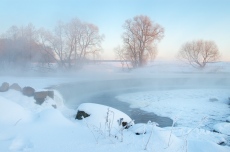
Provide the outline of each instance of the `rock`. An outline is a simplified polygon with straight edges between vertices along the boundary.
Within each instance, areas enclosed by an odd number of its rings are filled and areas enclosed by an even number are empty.
[[[34,99],[36,100],[36,104],[37,104],[41,105],[45,100],[47,96],[48,96],[53,99],[54,97],[54,92],[52,91],[41,91],[39,92],[35,92],[34,95]]]
[[[22,88],[16,83],[14,83],[8,88],[11,89],[21,92],[22,90]]]
[[[43,91],[39,92],[35,92],[34,95],[34,99],[36,100],[36,104],[37,104],[41,105],[45,100],[48,95],[48,92],[46,91]]]
[[[9,83],[5,82],[3,83],[2,84],[0,88],[0,92],[5,92],[9,90]]]
[[[78,111],[76,116],[75,119],[82,120],[82,116],[83,117],[85,118],[90,116],[90,115],[83,111]]]
[[[47,95],[51,98],[54,99],[54,91],[47,91]]]
[[[29,97],[34,96],[35,89],[31,87],[24,87],[22,90],[23,95],[28,96]]]
[[[56,109],[57,109],[57,106],[56,105],[52,105],[53,108]]]
[[[129,127],[127,122],[122,122],[122,126],[126,128],[124,129],[128,129],[128,127]]]
[[[219,100],[216,98],[210,98],[209,101],[211,102],[215,102]]]

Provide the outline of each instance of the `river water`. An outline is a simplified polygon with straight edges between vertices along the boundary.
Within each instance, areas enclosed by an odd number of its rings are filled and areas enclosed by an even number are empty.
[[[230,84],[230,79],[224,75],[212,75],[202,75],[201,77],[197,77],[197,75],[186,77],[177,77],[171,78],[166,77],[156,78],[143,78],[145,79],[135,78],[110,80],[84,81],[63,84],[52,87],[60,91],[65,100],[65,103],[68,107],[76,109],[81,103],[96,103],[106,105],[117,109],[125,113],[131,117],[137,123],[147,123],[149,120],[158,123],[160,127],[164,127],[171,126],[173,122],[170,118],[158,116],[153,113],[146,112],[138,108],[130,108],[130,104],[117,100],[115,97],[118,95],[126,93],[132,93],[141,91],[162,90],[184,89],[195,88],[229,88]]]

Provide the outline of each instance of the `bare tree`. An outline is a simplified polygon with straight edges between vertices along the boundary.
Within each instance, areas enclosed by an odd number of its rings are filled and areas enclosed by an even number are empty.
[[[103,35],[99,35],[99,31],[98,27],[92,24],[86,23],[83,22],[78,19],[73,19],[68,23],[64,24],[64,23],[59,22],[55,28],[54,32],[50,32],[46,30],[42,29],[40,29],[39,33],[40,43],[42,44],[43,48],[46,52],[50,54],[49,49],[47,48],[51,48],[53,51],[55,56],[53,56],[53,57],[60,66],[66,68],[71,69],[69,68],[81,66],[84,60],[92,55],[92,57],[96,57],[101,51],[101,43],[103,39]]]
[[[99,31],[98,27],[93,24],[83,22],[78,19],[73,19],[71,22],[66,25],[66,30],[67,43],[68,45],[67,46],[69,50],[69,61],[72,60],[74,61],[75,66],[78,64],[82,64],[86,58],[90,56],[91,54],[93,57],[97,56],[102,49],[101,48],[101,41],[102,43],[104,37],[103,35],[99,35]]]
[[[133,68],[140,67],[146,64],[146,63],[149,58],[154,59],[157,53],[157,48],[156,50],[157,42],[158,42],[163,38],[164,34],[164,28],[159,25],[159,24],[155,23],[147,16],[140,15],[126,21],[123,27],[125,31],[122,36],[123,42],[123,47],[124,51],[123,52],[126,59],[131,61]]]
[[[178,57],[179,59],[188,63],[192,66],[196,68],[204,68],[208,62],[212,62],[216,61],[220,58],[220,54],[217,46],[214,41],[210,41],[198,40],[197,41],[185,42],[187,43],[183,44],[179,52],[178,53]]]
[[[54,33],[51,33],[50,31],[43,29],[43,28],[39,30],[38,34],[39,36],[40,46],[42,51],[46,52],[47,55],[53,58],[53,60],[57,63],[60,68],[67,68],[65,63],[66,61],[67,52],[65,50],[65,46],[63,25],[62,27],[61,24],[58,24],[56,28]]]

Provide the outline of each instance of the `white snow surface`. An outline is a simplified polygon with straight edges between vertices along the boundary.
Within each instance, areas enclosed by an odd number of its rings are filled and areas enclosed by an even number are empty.
[[[111,131],[111,133],[113,133],[117,134],[122,127],[122,122],[126,122],[130,125],[129,126],[134,124],[132,120],[129,116],[122,112],[114,108],[98,104],[92,103],[84,103],[79,106],[77,111],[83,111],[90,115],[89,117],[84,118],[85,123],[90,123],[90,125],[92,125],[98,128],[105,129],[110,129]]]
[[[197,125],[202,126],[208,125],[210,127],[209,123],[214,120],[217,121],[224,121],[229,113],[229,107],[227,104],[227,99],[229,95],[229,90],[225,89],[185,89],[181,90],[167,90],[155,91],[141,92],[125,94],[116,97],[121,101],[129,103],[132,108],[141,108],[141,109],[149,112],[153,112],[158,115],[162,116],[166,116],[176,120],[177,126],[192,127],[196,127]],[[210,101],[210,98],[215,98],[219,101]]]
[[[215,125],[213,126],[215,127],[213,127],[215,131],[225,134],[230,136],[230,123],[226,122],[222,122],[224,123],[219,123]]]
[[[186,150],[190,152],[204,151],[208,150],[212,152],[220,151],[223,152],[228,152],[230,148],[226,146],[219,146],[216,142],[218,141],[204,140],[197,140],[197,138],[185,139],[170,131],[170,129],[159,128],[151,124],[139,124],[133,125],[130,129],[126,129],[114,136],[113,135],[109,136],[108,133],[101,128],[94,128],[95,120],[101,121],[105,120],[106,112],[109,107],[91,104],[84,104],[79,107],[79,109],[86,109],[93,115],[95,113],[94,117],[84,118],[88,122],[74,119],[77,110],[68,109],[63,104],[60,94],[55,90],[55,100],[49,98],[44,105],[36,105],[35,100],[31,97],[26,97],[14,90],[10,90],[7,92],[1,92],[0,95],[0,151],[6,152],[15,151],[47,152],[52,151],[61,152],[66,151],[70,152],[81,151],[99,151],[97,152],[110,151],[114,152],[121,151],[144,151],[147,144],[147,151],[155,151],[170,152],[177,151],[182,152]],[[113,108],[109,109],[115,113],[119,114],[113,118],[119,118],[121,117],[127,120],[132,120],[126,115]],[[139,128],[142,127],[147,131],[145,134],[135,135],[135,129]],[[51,105],[55,103],[58,105],[56,110]],[[201,136],[205,133],[200,133],[199,136]],[[98,112],[93,111],[98,108]]]

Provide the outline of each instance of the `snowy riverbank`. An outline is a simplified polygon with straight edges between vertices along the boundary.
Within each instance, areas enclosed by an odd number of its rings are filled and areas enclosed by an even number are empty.
[[[151,91],[141,91],[129,94],[120,94],[117,98],[124,102],[130,103],[131,107],[135,107],[174,119],[176,123],[175,127],[160,128],[151,123],[136,124],[126,130],[118,127],[109,137],[108,130],[102,129],[105,121],[107,107],[103,110],[98,109],[90,115],[99,117],[86,118],[83,120],[74,120],[78,109],[73,109],[66,107],[65,102],[61,94],[55,90],[54,95],[54,99],[49,98],[41,105],[35,104],[34,98],[25,96],[20,92],[14,90],[10,90],[6,92],[0,92],[0,152],[20,151],[35,152],[51,152],[49,151],[61,152],[66,151],[71,152],[80,151],[88,152],[95,151],[102,152],[109,151],[113,152],[122,151],[126,152],[129,151],[136,152],[143,151],[166,152],[200,152],[204,151],[215,152],[230,152],[230,147],[223,144],[229,143],[229,122],[229,109],[228,100],[230,94],[229,87],[229,79],[226,74],[228,68],[221,68],[223,73],[215,73],[211,74],[207,73],[180,73],[177,68],[177,73],[172,72],[168,74],[162,72],[157,74],[153,67],[149,66],[144,69],[138,69],[128,73],[124,73],[109,66],[106,72],[101,72],[102,69],[92,71],[84,69],[83,72],[70,77],[63,76],[47,77],[0,77],[0,83],[6,82],[13,83],[17,83],[21,86],[31,86],[38,90],[47,90],[43,88],[55,86],[65,83],[86,82],[99,85],[92,87],[84,87],[80,90],[83,91],[92,91],[88,93],[104,91],[110,87],[117,87],[112,89],[122,89],[125,87],[143,88],[147,86],[154,89]],[[159,90],[161,84],[166,84],[162,87],[172,84],[174,86],[164,90]],[[108,84],[108,80],[117,80],[112,84],[100,87],[100,83]],[[90,107],[84,106],[84,109],[97,108],[91,105]],[[110,119],[112,123],[117,123],[117,120]],[[160,80],[156,82],[149,82],[149,80]],[[212,132],[212,129],[223,133]],[[118,83],[121,80],[131,80],[127,82],[123,81]],[[57,105],[56,110],[52,105]],[[123,113],[118,116],[123,118]],[[199,80],[206,80],[203,83]],[[195,84],[188,87],[188,84]],[[175,82],[173,80],[181,80]],[[87,96],[87,92],[83,96]],[[136,135],[137,131],[140,135]]]

